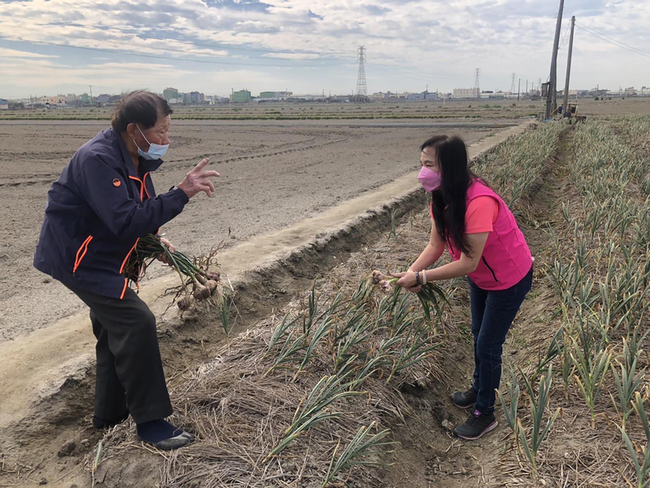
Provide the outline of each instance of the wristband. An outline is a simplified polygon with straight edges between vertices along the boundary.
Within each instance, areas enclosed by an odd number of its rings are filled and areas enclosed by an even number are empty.
[[[426,285],[427,281],[426,272],[426,270],[423,270],[422,273],[422,285]]]
[[[419,272],[415,272],[416,280],[416,282],[415,286],[417,286],[421,285],[420,277]]]

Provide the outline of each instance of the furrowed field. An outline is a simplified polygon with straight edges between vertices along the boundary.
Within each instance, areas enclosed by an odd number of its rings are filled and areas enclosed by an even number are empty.
[[[408,207],[387,210],[379,230],[364,223],[343,233],[333,248],[316,244],[250,276],[232,288],[223,307],[192,310],[186,321],[163,329],[162,350],[175,413],[171,420],[198,435],[195,444],[171,454],[147,449],[134,438],[132,420],[101,436],[78,428],[71,436],[76,446],[69,465],[50,462],[48,482],[58,487],[51,473],[58,470],[61,486],[278,487],[464,487],[468,486],[645,487],[650,481],[650,440],[648,366],[650,248],[650,116],[616,116],[571,125],[561,121],[535,124],[474,160],[472,170],[489,182],[512,208],[536,258],[533,289],[525,301],[504,346],[504,370],[496,414],[500,428],[475,443],[453,438],[451,428],[466,419],[466,413],[452,406],[448,394],[469,384],[473,369],[468,290],[463,278],[442,283],[434,305],[425,309],[415,296],[396,289],[387,292],[372,283],[371,270],[402,271],[416,258],[428,240],[430,221],[424,197]],[[11,427],[25,442],[1,444],[0,485],[38,484],[39,461],[50,452],[31,447],[40,440],[36,429]],[[90,414],[91,392],[86,379],[63,393],[64,406],[50,406],[55,423]]]
[[[186,172],[205,156],[211,158],[210,167],[222,173],[217,182],[219,192],[211,199],[201,199],[187,206],[182,216],[170,222],[164,230],[179,248],[198,256],[225,238],[227,248],[246,241],[252,236],[283,228],[373,189],[417,168],[419,144],[431,134],[448,131],[462,135],[470,144],[508,125],[503,122],[468,123],[463,120],[442,122],[430,121],[413,128],[398,120],[387,127],[360,126],[359,122],[322,126],[310,121],[296,121],[290,126],[274,121],[257,121],[238,126],[217,121],[173,121],[171,137],[173,144],[163,166],[153,175],[157,191],[162,192],[181,181]],[[82,308],[83,304],[64,287],[43,281],[44,276],[33,268],[32,262],[47,199],[47,190],[79,146],[109,126],[107,121],[0,121],[0,230],[6,246],[0,255],[5,270],[0,279],[0,343],[51,324],[55,320]]]

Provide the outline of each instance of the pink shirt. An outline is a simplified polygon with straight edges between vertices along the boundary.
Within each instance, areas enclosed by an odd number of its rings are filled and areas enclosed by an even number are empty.
[[[466,224],[466,234],[489,233],[478,267],[467,276],[479,287],[486,290],[504,290],[517,284],[531,269],[533,262],[532,256],[524,237],[520,230],[512,213],[500,196],[479,180],[474,180],[467,191]],[[450,242],[446,243],[454,261],[459,260],[462,252]]]
[[[466,209],[465,224],[467,234],[473,234],[493,231],[493,225],[496,221],[498,216],[498,202],[490,196],[480,196],[470,202]],[[433,214],[430,206],[429,213],[433,220]]]
[[[473,234],[489,232],[493,232],[493,225],[497,220],[499,208],[497,201],[489,196],[480,196],[471,201],[466,209],[465,224],[465,230],[466,234]]]

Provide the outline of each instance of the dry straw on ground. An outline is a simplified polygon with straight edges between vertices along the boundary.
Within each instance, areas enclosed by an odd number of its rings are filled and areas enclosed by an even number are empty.
[[[399,327],[401,319],[420,323],[423,334],[420,338],[427,344],[436,343],[434,323],[424,323],[419,302],[398,289],[386,296],[375,290],[369,281],[363,281],[349,296],[340,293],[329,300],[319,300],[314,291],[308,294],[309,308],[296,314],[268,321],[239,335],[226,345],[217,357],[186,375],[172,392],[177,408],[176,420],[183,427],[197,434],[197,442],[177,452],[166,455],[165,469],[161,481],[164,486],[285,486],[288,482],[300,486],[321,486],[335,467],[344,468],[334,477],[357,486],[376,486],[380,483],[377,470],[370,466],[386,463],[385,452],[390,450],[383,431],[386,424],[402,421],[410,409],[398,388],[403,381],[426,384],[429,379],[439,376],[431,350],[410,357],[409,367],[395,371],[406,351],[412,351],[414,338],[407,327]],[[274,451],[303,411],[310,393],[326,380],[339,399],[328,404],[306,420],[311,425],[273,456]],[[355,332],[354,327],[361,323],[363,338],[339,360],[340,346]],[[117,429],[106,441],[108,446],[118,446],[129,438],[129,427]],[[327,329],[315,346],[307,367],[300,367],[312,340],[324,323]],[[300,343],[294,356],[276,368],[278,357],[295,342]],[[344,449],[357,434],[361,449],[357,454]],[[349,463],[340,457],[352,455]]]

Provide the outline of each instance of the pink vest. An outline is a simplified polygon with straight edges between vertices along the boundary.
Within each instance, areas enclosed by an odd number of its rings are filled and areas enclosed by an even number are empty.
[[[499,206],[497,218],[493,225],[493,231],[489,233],[480,261],[476,270],[468,275],[472,282],[482,289],[490,291],[507,289],[515,285],[527,275],[533,265],[533,258],[524,237],[517,224],[514,216],[505,203],[494,191],[476,179],[468,188],[466,198],[467,206],[474,199],[481,196],[489,196],[495,199]],[[454,261],[460,260],[461,251],[456,249],[448,242],[449,251]]]

